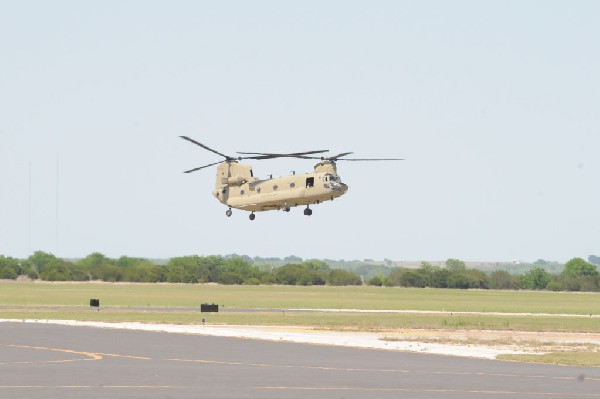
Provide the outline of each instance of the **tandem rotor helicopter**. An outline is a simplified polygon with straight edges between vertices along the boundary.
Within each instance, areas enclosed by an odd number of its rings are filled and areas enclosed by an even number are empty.
[[[318,157],[313,155],[327,152],[330,150],[320,150],[292,153],[270,153],[236,152],[244,156],[231,157],[213,149],[187,136],[179,137],[223,157],[223,161],[215,162],[183,172],[190,173],[218,164],[215,187],[212,193],[220,202],[229,207],[225,215],[231,217],[233,208],[250,211],[249,220],[255,220],[255,212],[274,210],[282,210],[289,213],[291,207],[306,206],[303,214],[309,216],[313,213],[310,206],[339,197],[347,192],[348,186],[342,182],[337,172],[336,161],[396,161],[404,159],[390,158],[342,158],[353,153],[347,152],[328,157]],[[275,158],[287,158],[316,159],[320,161],[314,166],[314,172],[292,175],[276,178],[260,179],[254,176],[251,165],[238,162],[244,159],[262,160]]]

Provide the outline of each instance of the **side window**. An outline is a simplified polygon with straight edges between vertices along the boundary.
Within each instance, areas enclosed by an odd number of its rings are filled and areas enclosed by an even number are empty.
[[[306,187],[309,188],[314,186],[314,177],[308,177],[306,180]]]
[[[293,182],[291,183],[290,184],[290,188],[293,188],[297,185]]]

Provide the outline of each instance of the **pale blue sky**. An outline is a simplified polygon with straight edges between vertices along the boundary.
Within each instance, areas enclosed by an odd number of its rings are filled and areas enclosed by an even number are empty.
[[[564,261],[576,256],[600,255],[600,44],[600,3],[595,1],[236,1],[100,1],[0,1],[0,254],[24,258],[38,248],[65,257],[81,257],[97,250],[109,256],[165,257],[192,254],[240,254],[283,257],[292,254],[306,258],[424,260],[461,259],[499,261],[542,259]],[[211,196],[215,174],[212,168],[186,176],[181,171],[220,160],[216,156],[178,138],[187,135],[229,155],[239,151],[298,151],[327,148],[333,152],[354,151],[358,157],[401,157],[407,161],[392,163],[338,163],[340,176],[351,188],[341,199],[314,207],[313,217],[305,217],[300,208],[285,212],[260,213],[252,223],[241,210],[226,219],[225,208]],[[289,159],[255,163],[254,173],[264,177],[312,170],[313,162]]]

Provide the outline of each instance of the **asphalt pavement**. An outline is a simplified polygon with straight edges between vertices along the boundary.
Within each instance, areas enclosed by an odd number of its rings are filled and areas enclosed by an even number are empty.
[[[363,398],[536,398],[545,397],[568,398],[600,398],[600,369],[529,364],[401,352],[194,335],[12,322],[0,322],[0,398],[17,399],[58,398],[62,399],[81,398]]]

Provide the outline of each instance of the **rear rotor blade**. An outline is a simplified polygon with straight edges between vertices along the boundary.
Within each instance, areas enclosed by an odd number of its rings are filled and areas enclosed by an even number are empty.
[[[354,153],[352,152],[343,152],[345,153],[341,153],[334,156],[328,157],[312,157],[304,156],[301,158],[309,159],[313,159],[328,160],[332,161],[337,160],[342,157]]]
[[[325,160],[333,162],[342,161],[397,161],[405,159],[391,158],[342,158],[347,155],[352,154],[352,152],[344,152],[331,157],[315,157],[303,156],[300,158],[311,159],[317,159],[325,161]]]
[[[405,159],[389,158],[343,158],[341,159],[336,159],[339,161],[400,161]]]
[[[342,157],[353,153],[354,152],[343,152],[345,153],[341,153],[334,156],[329,159],[336,159],[336,160]]]
[[[315,150],[311,151],[291,153],[270,153],[248,152],[237,152],[238,154],[249,155],[254,155],[257,157],[243,157],[246,159],[266,159],[284,157],[302,157],[306,155],[316,154],[321,153],[327,152],[330,150]],[[267,157],[269,158],[262,158]]]

